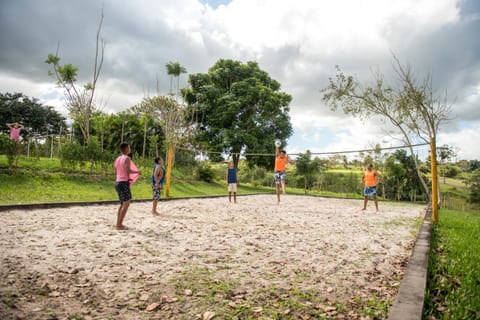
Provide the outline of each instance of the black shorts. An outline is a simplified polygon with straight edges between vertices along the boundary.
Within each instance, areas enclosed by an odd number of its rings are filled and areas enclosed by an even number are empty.
[[[130,185],[128,181],[122,181],[118,182],[115,182],[115,189],[117,192],[119,199],[121,203],[128,201],[132,199],[132,193],[131,195]]]

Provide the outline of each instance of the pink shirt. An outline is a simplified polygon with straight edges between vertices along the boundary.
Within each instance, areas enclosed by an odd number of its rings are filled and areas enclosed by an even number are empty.
[[[11,140],[15,140],[15,141],[19,140],[20,136],[20,134],[21,128],[19,128],[11,127],[10,130],[10,138]]]
[[[116,182],[127,181],[129,180],[129,176],[128,171],[126,166],[126,162],[129,157],[126,155],[121,155],[114,161],[114,166],[116,170]]]

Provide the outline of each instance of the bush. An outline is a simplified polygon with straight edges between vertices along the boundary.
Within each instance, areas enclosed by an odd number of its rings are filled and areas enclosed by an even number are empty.
[[[474,204],[480,204],[480,169],[477,169],[472,175],[470,179],[469,178],[470,192],[470,202]]]
[[[204,181],[209,183],[213,181],[215,176],[215,172],[211,165],[207,163],[200,165],[197,172],[197,176],[198,180]]]
[[[445,177],[454,178],[460,173],[460,169],[456,166],[448,165],[448,163],[444,169],[445,170],[444,173]]]
[[[0,135],[0,150],[4,153],[6,154],[9,166],[17,165],[20,153],[21,148],[20,144],[15,141],[10,140],[10,138],[6,135],[1,134],[3,135]]]

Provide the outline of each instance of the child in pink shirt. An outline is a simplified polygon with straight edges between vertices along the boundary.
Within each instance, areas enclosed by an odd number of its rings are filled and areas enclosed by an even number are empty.
[[[132,198],[130,187],[130,181],[129,174],[140,174],[140,171],[136,171],[132,170],[130,164],[131,160],[128,154],[132,151],[128,143],[125,142],[120,145],[120,149],[122,153],[120,156],[118,156],[114,163],[116,174],[115,188],[119,197],[120,202],[120,206],[117,213],[117,221],[114,229],[121,230],[125,230],[129,228],[122,224],[126,214],[129,206],[130,201]]]
[[[10,129],[10,139],[14,141],[19,141],[21,129],[25,128],[24,127],[24,126],[16,122],[14,123],[7,123],[7,125]]]

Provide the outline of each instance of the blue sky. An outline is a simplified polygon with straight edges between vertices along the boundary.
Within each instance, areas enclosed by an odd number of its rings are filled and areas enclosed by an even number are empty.
[[[201,0],[201,3],[206,4],[207,4],[213,8],[215,9],[219,7],[221,5],[225,5],[231,2],[232,1],[224,0]]]
[[[447,144],[457,149],[459,159],[480,159],[480,130],[480,42],[477,37],[480,26],[480,0],[345,0],[327,1],[305,0],[243,0],[221,1],[191,0],[167,0],[123,1],[121,6],[114,0],[96,1],[19,0],[0,2],[0,39],[2,46],[0,53],[0,92],[22,92],[64,112],[62,91],[55,87],[54,80],[47,75],[48,67],[44,62],[47,54],[54,53],[59,42],[61,61],[79,66],[79,82],[90,82],[97,24],[103,3],[105,17],[101,35],[107,42],[104,67],[98,85],[97,105],[105,112],[117,112],[139,103],[144,96],[155,94],[156,78],[160,80],[160,89],[164,94],[168,90],[169,79],[165,71],[165,63],[178,60],[190,73],[205,73],[219,58],[243,61],[257,61],[260,67],[281,83],[281,89],[293,96],[290,114],[294,132],[285,147],[289,153],[368,149],[379,143],[384,147],[400,145],[397,133],[374,116],[363,122],[339,111],[334,113],[322,103],[320,91],[335,73],[335,65],[367,83],[371,80],[372,70],[378,68],[389,84],[395,85],[397,80],[392,65],[392,51],[403,63],[411,65],[420,81],[430,72],[436,95],[442,96],[447,91],[452,120],[441,126],[437,145]],[[187,74],[180,79],[186,86]]]

